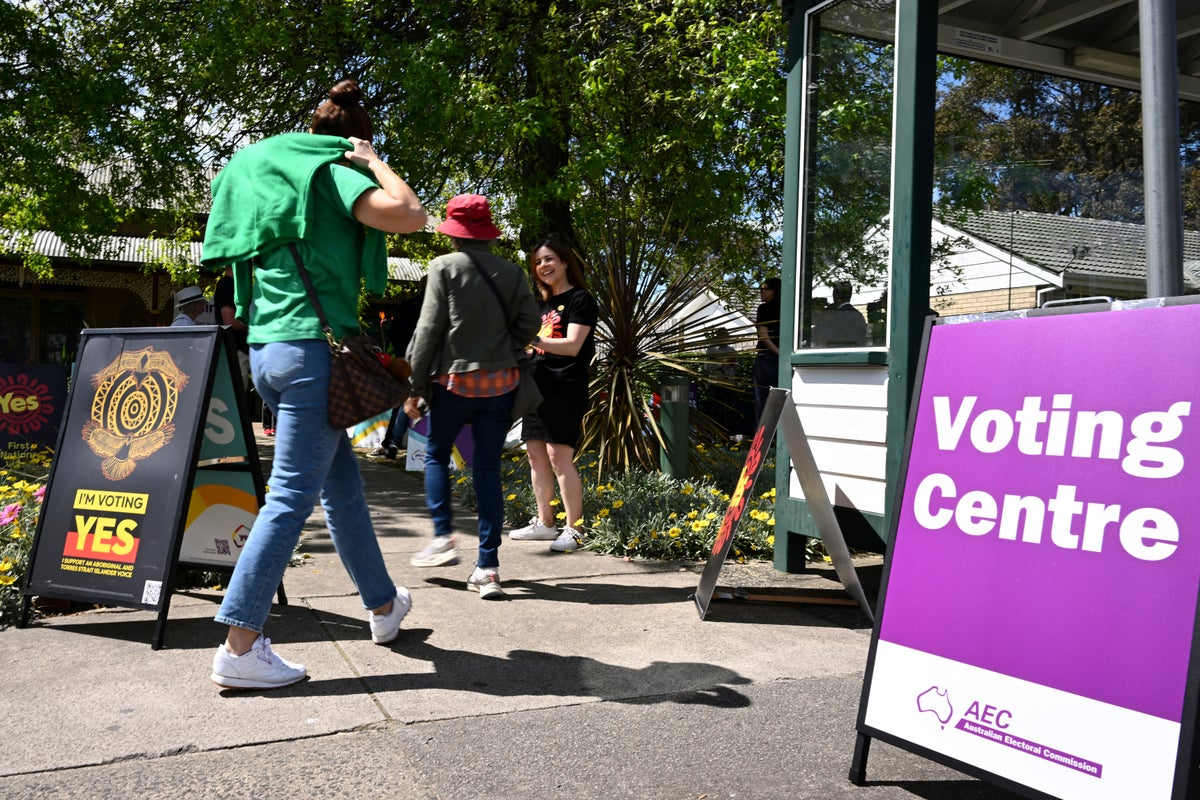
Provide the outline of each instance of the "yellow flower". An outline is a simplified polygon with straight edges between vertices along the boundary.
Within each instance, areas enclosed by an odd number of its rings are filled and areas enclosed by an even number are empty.
[[[618,499],[613,501],[612,505],[613,509],[617,509],[622,508],[624,504],[623,500]]]
[[[514,493],[506,496],[506,501],[511,501],[516,499],[516,494]]]
[[[659,534],[657,530],[652,530],[650,534],[651,535],[651,539],[655,539],[659,538]]]
[[[709,522],[702,520],[698,520],[693,522],[692,522],[690,526],[692,530],[697,532],[701,531],[708,526]]]
[[[7,557],[0,561],[0,570],[5,572],[11,570],[15,562],[11,559]]]
[[[693,509],[686,514],[688,519],[696,519],[699,515],[697,510]]]
[[[771,546],[775,545],[774,544],[775,538],[773,534],[767,536],[767,543]]]
[[[550,501],[550,505],[552,506],[556,506],[560,505],[560,500],[556,498],[555,498]]]
[[[636,537],[628,543],[627,547],[632,548],[636,547],[639,543],[640,539]]]
[[[704,444],[699,442],[696,446],[696,450],[701,453],[707,452]]]
[[[723,494],[720,489],[715,487],[711,487],[709,491],[711,495],[719,497]]]
[[[566,515],[566,511],[560,511],[562,512],[558,512],[555,516],[556,519],[565,519]]]
[[[672,538],[677,538],[682,532],[679,527],[673,527],[669,529],[668,534]]]
[[[767,521],[767,525],[774,527],[776,524],[776,520],[772,515]]]
[[[10,585],[16,582],[17,578],[14,574],[4,574],[0,576],[0,584],[5,586]]]
[[[607,508],[603,508],[597,512],[599,518],[603,518],[608,516],[611,511]]]
[[[677,517],[677,513],[672,511],[669,515],[669,519],[676,519]]]
[[[693,486],[690,483],[686,483],[681,487],[680,492],[685,495],[689,495],[693,494],[695,490]]]
[[[715,512],[711,511],[706,514],[705,518],[709,520],[716,518],[719,515]]]

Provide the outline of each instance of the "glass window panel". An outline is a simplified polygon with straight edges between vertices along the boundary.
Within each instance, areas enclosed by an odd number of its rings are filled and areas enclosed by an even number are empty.
[[[0,363],[28,363],[31,357],[32,303],[28,298],[0,297]]]
[[[68,365],[74,362],[84,313],[84,305],[83,301],[64,299],[44,299],[40,305],[40,340],[39,363]]]
[[[801,258],[803,266],[797,334],[800,348],[884,346],[886,342],[886,296],[890,247],[888,234],[891,168],[891,149],[894,3],[875,0],[843,0],[810,15],[806,107],[807,128]]]
[[[939,63],[931,307],[945,315],[1035,308],[1048,301],[1098,297],[1125,299],[1145,297],[1145,218],[1140,93],[1128,89],[953,57],[942,57]],[[1185,221],[1184,245],[1185,291],[1200,291],[1200,271],[1189,277],[1189,265],[1200,265],[1200,180],[1195,165],[1200,146],[1200,117],[1196,103],[1180,103]]]

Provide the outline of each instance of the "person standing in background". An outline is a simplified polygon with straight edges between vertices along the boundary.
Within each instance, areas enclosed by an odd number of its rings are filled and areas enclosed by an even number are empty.
[[[757,309],[755,320],[758,336],[757,353],[753,368],[752,377],[754,385],[755,415],[755,427],[757,427],[770,391],[778,381],[781,308],[780,296],[781,280],[777,277],[764,279],[760,290],[761,302]]]
[[[401,302],[390,322],[388,330],[389,345],[394,356],[401,358],[405,357],[419,318],[429,275],[421,275],[416,295]],[[392,413],[381,445],[371,455],[396,459],[405,435],[410,425],[410,421],[402,406],[398,406]]]
[[[331,349],[295,263],[303,262],[336,338],[359,332],[358,300],[361,286],[380,294],[387,283],[385,233],[414,233],[426,224],[426,213],[412,189],[376,154],[370,143],[373,128],[356,81],[344,80],[335,85],[312,117],[309,132],[272,136],[238,151],[214,181],[212,209],[206,231],[202,263],[209,268],[232,264],[238,317],[248,322],[253,382],[278,422],[268,492],[230,580],[215,621],[228,626],[228,635],[213,657],[210,679],[221,687],[269,689],[289,685],[307,677],[306,668],[275,654],[263,632],[273,599],[307,518],[320,500],[332,542],[363,603],[372,640],[379,645],[395,641],[412,601],[407,589],[395,585],[387,571],[373,527],[356,455],[345,430],[330,426],[327,413]]]
[[[526,445],[538,514],[526,526],[509,533],[512,540],[552,540],[550,551],[570,553],[577,548],[582,538],[583,497],[582,482],[573,461],[582,433],[582,423],[589,406],[589,368],[595,353],[594,329],[599,316],[595,299],[587,292],[579,259],[570,247],[556,237],[548,237],[533,248],[528,270],[542,298],[541,328],[533,343],[535,354],[534,375],[544,399],[540,408],[522,418],[522,439]],[[557,530],[553,505],[556,481],[566,515],[561,533]]]
[[[813,328],[810,345],[815,348],[838,347],[861,347],[867,343],[868,329],[866,321],[861,312],[852,305],[853,288],[849,282],[838,282],[832,286],[832,308],[823,311]]]
[[[196,318],[204,312],[207,301],[201,289],[197,286],[190,286],[179,291],[176,295],[175,306],[177,315],[170,326],[174,327],[196,325]]]
[[[215,286],[213,298],[218,324],[230,331],[233,337],[238,361],[238,372],[242,379],[242,388],[247,391],[250,386],[250,367],[248,337],[248,329],[245,323],[236,317],[236,307],[234,297],[234,284],[232,267],[228,266]]]

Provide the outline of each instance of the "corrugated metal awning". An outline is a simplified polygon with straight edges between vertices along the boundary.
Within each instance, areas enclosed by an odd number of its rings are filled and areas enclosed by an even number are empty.
[[[202,244],[198,242],[183,243],[171,240],[124,236],[109,236],[99,237],[81,251],[71,248],[57,235],[48,231],[38,231],[33,234],[33,250],[40,255],[53,259],[121,262],[140,265],[150,261],[160,261],[177,257],[194,266],[200,265]],[[425,265],[408,258],[388,257],[388,280],[417,282],[426,272]],[[11,231],[0,229],[0,255],[16,256],[21,249],[19,235]]]
[[[192,265],[200,265],[201,242],[184,243],[172,240],[121,236],[109,236],[95,237],[89,245],[80,250],[70,247],[58,235],[48,231],[38,231],[33,234],[33,251],[52,259],[122,262],[138,264],[172,258],[179,258]],[[19,235],[7,230],[0,230],[0,253],[14,257],[22,248]]]
[[[388,270],[389,280],[418,281],[426,274],[426,266],[407,258],[388,257]]]

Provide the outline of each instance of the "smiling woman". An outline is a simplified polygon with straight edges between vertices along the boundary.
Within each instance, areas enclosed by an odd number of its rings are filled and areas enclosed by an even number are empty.
[[[581,440],[583,419],[589,407],[589,368],[595,353],[595,328],[599,312],[595,301],[586,289],[578,255],[558,237],[548,237],[532,247],[529,270],[542,301],[541,327],[533,342],[535,377],[544,399],[542,406],[523,418],[521,437],[526,446],[538,512],[525,527],[510,532],[514,540],[551,540],[550,550],[556,552],[573,552],[583,539],[583,490],[574,461]],[[556,515],[551,506],[557,484],[564,508],[562,531],[558,531]]]

